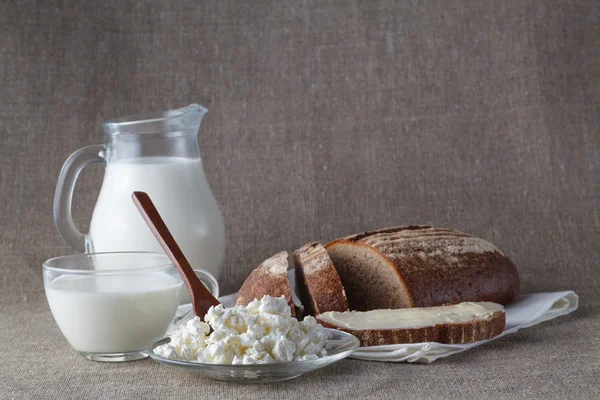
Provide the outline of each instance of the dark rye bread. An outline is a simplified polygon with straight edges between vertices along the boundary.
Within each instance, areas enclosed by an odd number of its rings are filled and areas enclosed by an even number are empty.
[[[391,228],[344,237],[327,244],[326,248],[346,290],[350,308],[354,310],[366,310],[411,307],[423,307],[457,303],[465,301],[484,301],[506,304],[514,300],[519,292],[519,277],[516,267],[500,250],[485,240],[451,229],[422,226],[408,226]]]
[[[331,311],[345,311],[349,310],[345,292],[339,277],[325,249],[321,244],[313,242],[305,245],[294,252],[296,292],[304,306],[304,311],[305,315],[317,315],[324,312]]]
[[[433,342],[448,344],[464,344],[492,338],[502,333],[505,327],[505,313],[500,305],[493,303],[461,303],[465,304],[492,305],[487,314],[478,316],[469,316],[470,320],[460,320],[460,322],[434,323],[427,325],[423,323],[426,319],[412,319],[415,323],[415,327],[409,327],[393,328],[393,320],[402,321],[404,317],[397,315],[386,319],[392,320],[388,324],[387,329],[363,329],[355,329],[349,324],[344,322],[344,315],[365,320],[363,325],[371,325],[373,319],[369,314],[375,313],[404,312],[419,310],[419,308],[388,310],[377,310],[365,312],[352,311],[344,313],[325,313],[316,317],[319,323],[325,327],[344,331],[357,337],[360,341],[362,347],[366,347],[393,344],[403,344]],[[457,315],[455,311],[447,311],[444,319],[450,320]],[[443,311],[451,306],[434,307]]]
[[[287,252],[283,251],[269,258],[259,265],[248,277],[240,289],[236,301],[236,305],[247,305],[255,299],[260,299],[266,295],[277,297],[284,296],[291,309],[292,317],[296,315],[287,271],[289,266],[288,259],[289,257]]]

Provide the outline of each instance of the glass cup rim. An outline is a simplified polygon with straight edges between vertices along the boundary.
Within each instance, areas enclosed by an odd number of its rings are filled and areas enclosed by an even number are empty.
[[[119,251],[117,252],[108,252],[84,253],[61,256],[50,258],[43,262],[43,269],[56,272],[84,275],[114,275],[145,272],[155,272],[170,268],[175,268],[174,264],[169,260],[167,255],[159,252],[141,251]],[[162,257],[166,258],[167,262],[149,266],[147,267],[129,268],[105,270],[90,270],[65,268],[50,266],[49,263],[60,260],[65,260],[74,259],[91,256],[109,256],[111,255],[149,255]]]

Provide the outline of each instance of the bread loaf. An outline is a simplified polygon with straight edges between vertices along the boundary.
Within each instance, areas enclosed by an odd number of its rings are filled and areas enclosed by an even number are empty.
[[[349,310],[345,292],[339,277],[325,249],[321,244],[312,242],[307,244],[294,252],[295,264],[295,273],[296,291],[304,307],[305,315],[315,315],[329,311],[345,311]]]
[[[350,333],[359,338],[362,347],[392,344],[401,344],[431,342],[451,344],[464,344],[492,338],[503,332],[505,325],[505,315],[503,307],[499,304],[483,302],[476,303],[466,302],[455,305],[435,307],[377,310],[362,312],[353,311],[345,312],[328,312],[321,314],[316,317],[319,323],[326,327],[337,329]]]
[[[291,309],[292,316],[295,316],[295,308],[292,297],[290,285],[288,277],[289,257],[287,252],[283,251],[269,258],[259,265],[248,277],[240,289],[236,301],[236,305],[241,305],[245,306],[255,299],[260,299],[265,295],[276,297],[284,296]]]
[[[465,301],[483,301],[507,304],[519,294],[519,277],[515,265],[499,250],[489,242],[467,234],[450,229],[421,226],[391,228],[349,236],[334,241],[326,245],[326,249],[340,277],[348,298],[350,308],[354,310],[392,309],[407,307],[423,307],[457,303]]]

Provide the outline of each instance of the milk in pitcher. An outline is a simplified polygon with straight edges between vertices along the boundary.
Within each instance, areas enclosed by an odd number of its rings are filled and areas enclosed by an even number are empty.
[[[163,252],[161,247],[144,221],[131,199],[132,191],[144,191],[150,196],[171,232],[193,268],[204,269],[218,277],[223,254],[224,234],[222,218],[215,200],[208,186],[200,159],[192,159],[173,157],[147,157],[145,158],[120,160],[107,165],[101,191],[92,218],[89,235],[94,252],[129,251],[133,250]]]

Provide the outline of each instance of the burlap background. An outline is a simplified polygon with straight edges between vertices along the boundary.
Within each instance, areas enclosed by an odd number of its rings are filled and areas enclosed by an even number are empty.
[[[3,1],[0,9],[0,398],[121,398],[125,397],[302,398],[598,398],[599,357],[600,159],[600,4],[595,1],[294,1],[152,1],[129,2]],[[46,305],[40,272],[43,259],[72,252],[55,231],[50,210],[57,176],[65,157],[81,146],[102,142],[101,121],[106,118],[182,106],[195,101],[210,108],[199,137],[205,170],[226,219],[229,244],[222,284],[223,294],[237,289],[253,266],[280,249],[292,250],[309,240],[326,240],[357,231],[398,224],[427,223],[458,228],[488,238],[511,256],[521,271],[523,292],[575,289],[581,296],[581,309],[576,313],[429,366],[384,364],[348,360],[293,381],[270,385],[244,386],[214,382],[148,361],[111,365],[88,362],[75,355],[59,332]],[[102,167],[93,167],[82,174],[75,199],[75,217],[85,230],[101,181]]]

